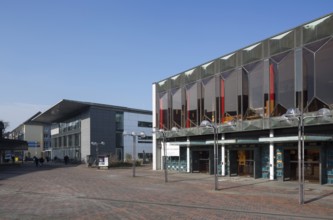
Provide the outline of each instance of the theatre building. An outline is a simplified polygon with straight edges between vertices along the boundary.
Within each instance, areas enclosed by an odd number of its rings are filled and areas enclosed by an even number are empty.
[[[333,102],[333,13],[304,24],[205,63],[152,84],[153,98],[153,170],[163,169],[165,157],[167,169],[182,172],[199,172],[214,174],[214,151],[217,164],[217,174],[224,176],[237,176],[257,178],[266,178],[271,180],[290,181],[298,179],[300,164],[304,164],[304,180],[322,184],[333,184],[333,120],[332,116]]]

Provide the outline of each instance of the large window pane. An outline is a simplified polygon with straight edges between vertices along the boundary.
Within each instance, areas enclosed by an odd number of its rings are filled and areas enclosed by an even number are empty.
[[[304,102],[305,112],[311,112],[319,110],[321,108],[327,108],[333,103],[330,94],[332,90],[332,70],[333,66],[332,59],[333,52],[332,51],[332,40],[325,39],[305,46],[303,50],[303,54],[304,92]]]
[[[287,109],[295,106],[295,88],[294,59],[294,55],[293,51],[291,51],[272,57],[270,63],[270,87],[273,87],[273,94],[270,94],[270,100],[271,106],[268,106],[267,102],[265,108],[271,107],[273,111],[273,116],[279,116],[285,113]]]
[[[223,73],[222,72],[221,79],[221,86],[220,84],[221,90],[221,112],[222,122],[227,122],[234,119],[238,118],[238,103],[237,99],[238,95],[238,76],[239,70],[235,70]]]
[[[158,115],[159,127],[161,129],[168,129],[168,107],[169,109],[168,102],[168,93],[166,92],[159,94],[159,111]]]
[[[199,108],[198,101],[199,103],[198,94],[198,90],[197,83],[196,83],[186,86],[186,126],[187,128],[191,127],[195,127],[198,126],[198,106]]]
[[[211,78],[204,79],[202,82],[202,103],[203,109],[202,114],[202,120],[208,120],[212,122],[215,122],[216,117],[215,108],[215,96],[216,98],[215,91],[215,78],[213,77],[209,77]]]
[[[323,46],[318,52],[315,57],[315,68],[316,66],[315,72],[316,81],[315,79],[316,96],[319,98],[318,99],[325,103],[325,104],[333,107],[333,98],[332,94],[333,90],[333,40],[331,40]],[[324,106],[317,106],[320,107],[326,107]]]
[[[172,127],[176,127],[179,128],[183,127],[183,125],[182,121],[184,113],[183,111],[182,94],[182,90],[179,88],[172,90]]]
[[[314,54],[312,51],[305,49],[303,49],[303,93],[304,107],[308,106],[310,102],[310,100],[314,99]]]
[[[244,117],[249,120],[259,118],[263,116],[264,97],[263,92],[263,85],[264,81],[263,78],[264,72],[263,68],[264,66],[262,61],[254,63],[244,66],[245,74],[245,79],[243,85],[243,86],[247,88],[248,96],[248,107],[246,110]],[[247,83],[249,85],[246,85],[246,81]],[[243,100],[243,104],[244,102],[246,100]]]

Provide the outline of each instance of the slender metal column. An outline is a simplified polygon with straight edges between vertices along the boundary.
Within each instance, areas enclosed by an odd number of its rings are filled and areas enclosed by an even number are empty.
[[[136,153],[136,137],[137,136],[133,135],[133,154],[132,167],[133,175],[131,176],[135,177],[135,166],[136,168],[135,164],[136,160],[136,155],[135,157]]]

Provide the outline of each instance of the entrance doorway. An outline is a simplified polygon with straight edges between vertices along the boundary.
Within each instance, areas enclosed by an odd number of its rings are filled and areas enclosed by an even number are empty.
[[[304,154],[305,158],[304,159],[304,177],[305,181],[314,182],[319,182],[320,178],[320,150],[318,149],[305,149]],[[289,180],[294,181],[298,180],[298,150],[296,149],[289,149],[284,151],[284,180]]]
[[[230,175],[235,175],[247,177],[254,177],[254,150],[247,150],[244,149],[240,150],[231,150],[229,155],[230,167]]]
[[[201,150],[199,151],[192,151],[192,172],[209,173],[209,166],[210,162],[209,157],[209,151],[207,150]]]

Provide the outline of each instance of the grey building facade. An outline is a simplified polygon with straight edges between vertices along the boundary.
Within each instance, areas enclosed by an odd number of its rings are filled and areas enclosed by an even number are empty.
[[[37,122],[51,123],[51,158],[57,158],[62,159],[67,155],[70,159],[78,161],[86,161],[88,155],[94,158],[98,155],[109,155],[117,160],[124,160],[125,156],[126,148],[132,147],[124,144],[124,140],[123,133],[126,128],[124,119],[127,114],[136,114],[138,121],[143,117],[145,121],[151,124],[151,111],[130,108],[117,106],[94,103],[69,100],[63,100],[58,103],[33,120]],[[152,126],[144,128],[138,126],[134,128],[137,131],[143,131],[150,135]],[[151,153],[151,143],[146,143],[150,146],[147,153]],[[137,147],[140,148],[140,142]],[[98,144],[91,144],[93,142]]]

